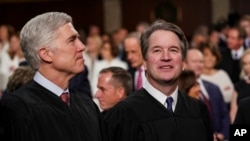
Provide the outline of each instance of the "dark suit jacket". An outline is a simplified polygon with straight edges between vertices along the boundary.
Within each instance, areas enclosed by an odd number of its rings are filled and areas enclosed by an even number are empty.
[[[234,124],[249,124],[250,126],[250,107],[249,109],[250,105],[250,98],[244,98],[246,99],[242,99],[239,103],[239,105],[237,113],[235,119]]]
[[[136,90],[135,85],[135,75],[136,69],[131,67],[130,66],[128,70],[132,77],[132,89],[133,87],[132,92],[134,92]]]
[[[167,108],[154,98],[143,88],[136,91],[132,95],[128,96],[125,100],[120,102],[109,111],[104,117],[110,141],[167,141],[165,140],[174,141],[211,141],[213,136],[212,135],[212,129],[208,112],[204,104],[200,101],[187,96],[187,95],[178,92],[178,99],[176,107],[174,113],[172,113],[166,109]]]
[[[240,80],[240,70],[241,72],[240,64],[239,60],[235,60],[233,59],[231,54],[231,50],[227,48],[224,48],[220,50],[221,54],[222,54],[222,58],[220,62],[217,67],[218,69],[222,69],[225,70],[230,77],[230,78],[234,84]]]
[[[212,83],[204,80],[202,80],[206,90],[208,93],[210,100],[213,116],[213,119],[214,131],[217,132],[223,133],[225,137],[225,139],[228,139],[229,137],[229,126],[230,122],[228,110],[223,98],[222,94],[219,88],[219,87]]]
[[[72,78],[69,83],[69,88],[76,92],[79,92],[87,95],[92,98],[91,90],[90,85],[88,78],[88,69],[86,65],[84,65],[85,69],[85,70],[81,72]]]

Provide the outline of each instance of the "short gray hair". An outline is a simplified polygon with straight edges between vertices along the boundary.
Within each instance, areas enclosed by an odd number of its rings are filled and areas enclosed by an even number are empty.
[[[21,46],[22,50],[27,61],[32,68],[32,69],[37,70],[40,65],[41,61],[41,60],[38,55],[38,50],[43,47],[55,49],[55,47],[53,48],[52,43],[57,37],[56,38],[58,28],[68,23],[72,23],[72,17],[66,14],[67,13],[57,12],[49,12],[42,14],[35,17],[30,20],[26,23],[22,29],[20,34]]]
[[[149,47],[149,39],[152,33],[153,33],[158,30],[163,30],[170,31],[176,34],[179,38],[181,43],[179,44],[181,45],[182,57],[183,61],[185,59],[188,46],[188,43],[184,33],[178,26],[172,23],[167,22],[163,20],[157,20],[148,28],[143,32],[140,39],[141,43],[141,49],[144,60],[146,60],[146,54]]]

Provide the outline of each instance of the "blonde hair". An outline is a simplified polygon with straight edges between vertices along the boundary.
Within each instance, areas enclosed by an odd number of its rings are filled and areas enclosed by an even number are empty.
[[[250,49],[246,49],[240,59],[240,61],[241,69],[243,66],[243,58],[247,56],[248,55],[250,55]],[[244,69],[242,69],[240,74],[240,79],[245,79],[246,77],[246,75],[244,71],[242,70]]]

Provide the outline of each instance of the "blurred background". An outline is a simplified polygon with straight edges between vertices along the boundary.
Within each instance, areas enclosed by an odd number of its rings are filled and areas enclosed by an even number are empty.
[[[75,27],[80,30],[86,33],[91,25],[97,25],[100,29],[102,33],[105,32],[109,33],[121,27],[125,28],[129,31],[133,31],[138,23],[144,21],[150,23],[156,19],[159,18],[175,23],[183,29],[189,40],[195,28],[201,25],[210,25],[222,18],[229,18],[232,24],[240,15],[250,13],[250,0],[0,0],[0,24],[9,24],[15,27],[16,30],[20,30],[25,23],[31,18],[40,13],[51,11],[62,11],[70,14],[73,18]]]

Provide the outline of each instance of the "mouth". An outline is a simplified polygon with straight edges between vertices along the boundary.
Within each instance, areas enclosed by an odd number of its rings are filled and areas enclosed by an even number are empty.
[[[81,54],[77,55],[76,56],[76,60],[83,60],[84,61],[83,55]]]
[[[161,70],[169,70],[173,69],[173,66],[171,65],[164,65],[159,67],[157,67]]]

